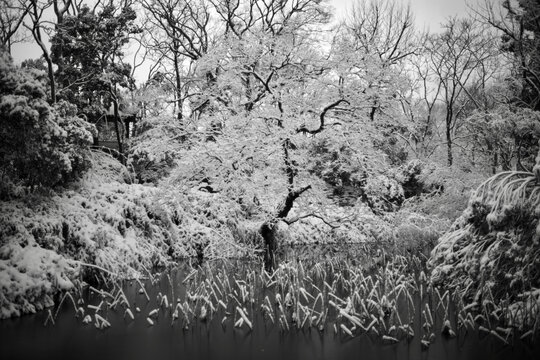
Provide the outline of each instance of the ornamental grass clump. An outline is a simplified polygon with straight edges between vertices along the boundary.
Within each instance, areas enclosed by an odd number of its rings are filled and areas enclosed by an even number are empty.
[[[524,330],[538,326],[540,315],[540,297],[538,296],[540,285],[540,190],[540,153],[533,172],[501,172],[482,183],[470,199],[467,209],[455,223],[452,230],[440,238],[438,244],[432,252],[429,264],[433,270],[431,279],[434,284],[443,285],[452,290],[465,306],[477,303],[479,311],[488,306],[504,307],[504,317],[497,316],[497,320],[505,325],[511,325]]]

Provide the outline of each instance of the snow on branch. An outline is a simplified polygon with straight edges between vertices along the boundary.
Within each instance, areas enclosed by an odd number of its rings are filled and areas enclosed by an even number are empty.
[[[325,124],[325,117],[328,111],[332,110],[333,109],[343,102],[347,104],[351,104],[346,100],[344,99],[340,99],[324,108],[319,117],[320,119],[320,124],[318,128],[313,130],[308,129],[304,126],[301,127],[296,130],[297,133],[304,133],[304,134],[308,133],[312,135],[316,134],[324,130]]]
[[[292,208],[295,200],[300,196],[306,191],[310,189],[311,189],[311,185],[307,185],[307,186],[290,191],[282,205],[279,208],[276,217],[280,219],[284,219]]]
[[[339,228],[340,225],[336,224],[333,224],[326,220],[324,217],[314,213],[309,213],[303,215],[297,216],[290,219],[286,219],[282,220],[287,224],[290,225],[302,219],[310,217],[314,217],[319,219],[325,224],[330,227],[334,229]]]

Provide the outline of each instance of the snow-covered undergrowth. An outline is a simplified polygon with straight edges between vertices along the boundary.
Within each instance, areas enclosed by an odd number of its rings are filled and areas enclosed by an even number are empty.
[[[42,248],[37,245],[24,247],[16,243],[4,245],[0,248],[0,318],[6,318],[12,316],[18,316],[24,313],[31,313],[49,306],[53,305],[52,295],[57,291],[70,289],[74,286],[70,279],[77,274],[76,265],[54,251]]]
[[[399,173],[395,175],[404,188],[406,200],[403,206],[411,211],[417,212],[447,220],[452,222],[458,218],[467,206],[469,198],[478,186],[488,177],[480,172],[472,170],[465,170],[455,166],[450,167],[424,163],[414,159],[401,169]]]
[[[211,195],[197,191],[187,191],[185,195],[178,196],[165,189],[128,183],[129,175],[124,167],[107,155],[93,152],[93,167],[83,180],[69,188],[41,194],[36,193],[0,203],[0,319],[35,311],[52,304],[52,298],[57,291],[70,289],[75,279],[82,277],[86,279],[104,276],[114,278],[131,278],[146,274],[157,266],[165,266],[175,259],[194,255],[203,248],[207,257],[231,256],[239,248],[219,234],[219,223],[224,228],[228,226],[226,219],[213,219],[212,210],[215,205]]]
[[[88,274],[94,269],[101,268],[115,276],[132,276],[143,268],[165,263],[166,258],[162,250],[164,243],[158,218],[150,219],[153,189],[138,185],[128,185],[122,181],[121,167],[116,167],[113,160],[101,154],[94,154],[94,169],[74,189],[64,189],[44,194],[36,194],[0,203],[0,256],[1,280],[0,317],[4,318],[36,310],[51,304],[51,298],[57,291],[72,288],[74,279],[83,274]]]
[[[540,230],[540,175],[524,172],[502,172],[484,182],[471,197],[467,208],[462,215],[454,224],[452,230],[441,237],[431,256],[430,263],[433,283],[453,290],[459,302],[465,306],[481,311],[488,310],[483,316],[505,319],[506,323],[521,328],[536,328],[540,323]]]

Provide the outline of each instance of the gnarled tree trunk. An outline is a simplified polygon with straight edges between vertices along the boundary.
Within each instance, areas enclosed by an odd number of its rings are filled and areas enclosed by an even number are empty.
[[[278,223],[286,218],[293,206],[296,199],[303,193],[311,188],[311,185],[310,185],[296,189],[290,190],[282,204],[277,209],[275,217],[263,223],[260,228],[259,232],[264,241],[264,259],[266,270],[272,269],[275,265],[275,254],[278,245],[277,238]]]

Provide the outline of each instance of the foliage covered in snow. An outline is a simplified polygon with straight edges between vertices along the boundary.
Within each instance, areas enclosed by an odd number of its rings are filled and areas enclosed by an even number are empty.
[[[125,168],[109,156],[95,151],[92,156],[93,167],[80,182],[68,188],[46,193],[36,193],[0,203],[0,286],[2,293],[0,300],[1,317],[7,317],[37,310],[52,304],[53,295],[72,286],[72,282],[80,276],[86,279],[95,277],[132,278],[146,274],[157,266],[165,266],[175,259],[195,255],[203,249],[206,257],[236,256],[253,253],[250,246],[235,245],[231,223],[223,217],[218,218],[213,215],[214,209],[223,206],[232,214],[231,206],[219,202],[210,194],[191,189],[179,197],[165,189],[137,184],[128,184],[129,174]],[[231,236],[224,239],[222,229],[226,229]]]
[[[92,135],[95,130],[93,126],[77,116],[77,110],[73,105],[63,102],[51,106],[47,102],[42,74],[38,72],[29,72],[16,69],[7,53],[0,50],[0,175],[0,197],[7,198],[16,190],[17,184],[24,186],[49,186],[61,184],[79,177],[88,167],[89,146],[92,142]]]
[[[42,248],[36,243],[23,245],[15,243],[3,244],[0,248],[0,319],[12,316],[19,316],[25,313],[33,313],[46,307],[53,305],[52,295],[58,290],[69,290],[74,286],[71,280],[78,274],[78,266],[74,262],[67,259],[52,250]]]
[[[483,182],[470,199],[468,207],[454,224],[452,230],[441,237],[431,256],[432,281],[454,290],[457,296],[467,303],[482,303],[482,301],[492,301],[498,305],[506,303],[512,314],[527,310],[527,321],[536,321],[540,316],[540,305],[537,293],[540,286],[540,202],[540,179],[536,174],[524,172],[502,172]],[[517,318],[508,315],[508,321],[520,326],[524,326],[525,317]]]
[[[457,166],[447,167],[434,164],[428,164],[417,160],[413,160],[406,165],[400,168],[395,177],[403,186],[406,200],[403,206],[410,210],[431,216],[452,221],[458,218],[467,206],[470,196],[485,178],[483,174],[473,170],[463,169]]]
[[[129,156],[129,161],[135,171],[140,182],[145,183],[154,183],[168,175],[173,165],[174,160],[180,156],[180,152],[184,147],[182,144],[182,140],[185,133],[177,120],[167,116],[159,115],[161,116],[150,116],[143,119],[137,124],[136,133],[134,137],[130,139]]]
[[[152,220],[149,216],[150,210],[152,189],[137,185],[128,185],[112,180],[108,182],[92,181],[95,175],[91,173],[81,181],[77,190],[62,189],[57,192],[38,193],[0,203],[0,258],[2,262],[3,274],[1,284],[3,296],[0,302],[2,317],[28,312],[51,303],[50,298],[58,291],[67,288],[78,275],[91,272],[91,267],[81,267],[83,263],[99,267],[116,276],[133,276],[134,272],[165,262],[165,255],[160,249],[160,239],[156,236],[155,243],[149,243],[149,237],[159,232],[158,219]],[[105,156],[94,154],[94,160],[103,160],[107,163]]]
[[[402,203],[404,199],[403,187],[395,180],[383,175],[378,175],[380,176],[368,178],[368,179],[364,188],[366,198],[368,203],[373,210],[378,213],[382,211],[396,211]]]

